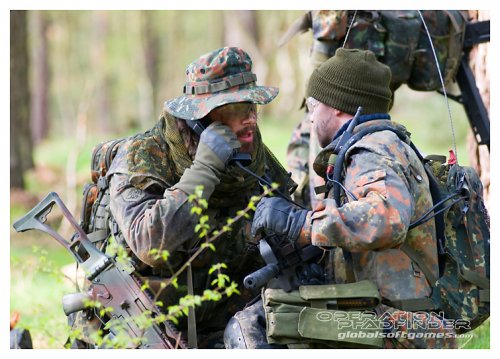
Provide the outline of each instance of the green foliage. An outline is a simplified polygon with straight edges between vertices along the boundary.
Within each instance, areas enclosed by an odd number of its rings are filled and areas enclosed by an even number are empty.
[[[138,316],[132,318],[116,320],[112,315],[113,309],[102,305],[98,300],[86,300],[84,306],[95,311],[106,324],[102,331],[92,334],[94,342],[99,346],[110,348],[126,348],[135,347],[140,343],[144,343],[145,339],[140,335],[134,338],[129,337],[127,326],[128,320],[133,320],[138,327],[145,330],[153,325],[158,325],[165,321],[170,321],[177,324],[180,317],[188,315],[190,308],[198,307],[209,301],[220,301],[222,298],[240,294],[237,284],[223,271],[229,268],[225,263],[214,263],[207,273],[213,278],[210,284],[211,288],[205,288],[202,295],[188,294],[180,298],[178,303],[168,306],[165,313],[151,313],[151,311],[145,311]],[[162,283],[158,292],[154,294],[154,301],[161,309],[166,305],[158,299],[164,289],[170,286],[178,288],[178,278],[206,248],[215,251],[215,246],[213,242],[223,234],[231,230],[231,225],[240,219],[248,216],[248,212],[254,208],[256,203],[261,197],[253,197],[247,207],[238,213],[236,217],[227,219],[227,223],[221,230],[215,231],[211,228],[208,217],[204,212],[208,206],[207,201],[202,198],[203,189],[200,185],[196,190],[195,194],[189,197],[189,201],[194,209],[191,213],[198,216],[198,223],[194,230],[204,242],[199,247],[197,251],[175,272],[170,268],[172,273],[171,277]],[[108,241],[106,253],[114,258],[119,266],[131,267],[131,261],[128,251],[112,237]],[[168,265],[169,252],[153,249],[148,253],[156,259],[161,259]],[[141,291],[152,290],[148,280],[142,280]],[[82,338],[82,333],[78,331],[71,331],[69,335],[73,340]],[[106,334],[111,329],[115,335],[111,337]],[[270,194],[273,190],[265,190],[263,196]]]
[[[125,268],[130,272],[134,270],[133,261],[129,255],[128,251],[122,244],[117,242],[113,235],[108,239],[108,243],[106,249],[106,254],[116,259],[117,263],[121,265]]]
[[[490,319],[487,319],[482,325],[470,332],[464,334],[464,338],[458,340],[459,348],[466,349],[490,349]]]
[[[10,297],[10,311],[18,311],[21,315],[18,327],[29,329],[32,336],[35,348],[55,348],[63,346],[67,336],[67,320],[61,309],[61,297],[70,292],[73,284],[62,275],[60,268],[73,260],[60,246],[45,245],[43,239],[39,238],[40,245],[34,248],[30,244],[31,240],[27,239],[28,245],[17,244],[11,248],[11,259],[10,270],[11,274]]]

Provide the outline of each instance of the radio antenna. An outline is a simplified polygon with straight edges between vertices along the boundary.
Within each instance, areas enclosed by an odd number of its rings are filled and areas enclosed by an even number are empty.
[[[355,20],[357,12],[357,10],[355,10],[349,27],[346,36],[345,34],[344,42],[342,46],[342,48],[344,48],[348,38],[350,32],[353,24]]]
[[[457,160],[458,164],[458,154],[456,145],[456,141],[453,121],[452,118],[450,106],[443,78],[439,64],[435,49],[432,40],[432,38],[429,31],[423,16],[420,10],[418,10],[421,19],[427,34],[429,40],[430,46],[432,50],[435,62],[438,72],[442,87],[442,89],[446,104],[448,110],[448,114],[451,128],[453,145],[454,150]]]

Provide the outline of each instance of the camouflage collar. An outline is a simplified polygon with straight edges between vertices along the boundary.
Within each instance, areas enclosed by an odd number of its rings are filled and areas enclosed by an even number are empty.
[[[359,116],[358,122],[357,126],[358,126],[366,122],[374,120],[391,120],[391,118],[389,114],[366,114],[368,115],[363,115]],[[337,131],[332,141],[334,141],[342,135],[347,129],[352,120],[352,119],[348,121]]]
[[[348,123],[344,130],[342,127],[338,132],[333,141],[327,146],[321,150],[314,161],[313,166],[314,171],[320,176],[324,178],[329,160],[331,155],[337,155],[334,150],[337,144],[340,139],[340,135],[344,132],[348,125]],[[364,129],[372,126],[383,125],[395,128],[405,133],[410,137],[410,133],[406,129],[404,126],[391,120],[387,117],[390,115],[367,115],[360,117],[365,119],[354,128],[353,133],[354,134]],[[378,116],[385,116],[385,118],[381,118]],[[347,154],[346,159],[349,158]]]

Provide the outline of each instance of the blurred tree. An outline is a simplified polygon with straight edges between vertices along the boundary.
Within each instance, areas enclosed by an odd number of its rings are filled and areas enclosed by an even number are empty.
[[[10,41],[10,176],[11,180],[10,187],[24,188],[24,181],[23,172],[33,167],[32,143],[30,125],[30,96],[28,74],[29,64],[27,30],[27,11],[10,11],[10,32],[11,36]]]
[[[469,61],[475,77],[476,83],[489,115],[490,112],[490,85],[488,55],[490,43],[488,42],[477,46],[471,51]],[[486,146],[478,146],[473,134],[470,130],[467,140],[467,146],[472,165],[480,175],[484,188],[484,196],[489,210],[490,175],[490,154]],[[490,12],[483,10],[468,10],[473,21],[482,21],[490,19]]]
[[[31,127],[34,146],[47,136],[49,129],[49,110],[48,106],[49,100],[50,75],[48,49],[48,42],[47,33],[49,25],[49,21],[47,12],[41,11],[33,11],[31,16],[32,24],[32,34],[33,48],[31,57],[32,77],[31,116]]]
[[[111,129],[110,122],[111,110],[110,97],[110,86],[108,57],[108,53],[106,45],[109,36],[108,27],[108,12],[104,11],[93,11],[91,20],[93,25],[91,54],[91,65],[92,71],[89,72],[90,81],[89,85],[91,88],[96,87],[96,115],[97,123],[102,133],[109,133]]]
[[[141,11],[141,22],[143,53],[144,57],[146,74],[151,88],[151,106],[156,105],[158,100],[159,76],[159,49],[160,42],[159,35],[154,26],[154,13],[151,11]]]
[[[253,70],[257,75],[258,82],[265,84],[269,68],[268,67],[268,59],[265,58],[260,49],[258,38],[257,12],[253,10],[237,10],[235,11],[224,11],[224,46],[237,46],[242,48],[248,52],[253,62]]]

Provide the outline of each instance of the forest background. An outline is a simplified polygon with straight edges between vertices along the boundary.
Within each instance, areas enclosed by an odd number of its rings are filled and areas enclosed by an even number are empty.
[[[10,137],[11,159],[10,224],[21,216],[50,191],[58,192],[76,217],[79,212],[83,185],[90,180],[90,160],[93,146],[101,142],[146,130],[156,123],[165,100],[181,95],[186,66],[202,54],[223,46],[239,46],[249,53],[253,61],[259,84],[280,87],[280,94],[274,102],[261,108],[259,124],[265,142],[286,167],[286,147],[293,129],[303,117],[302,102],[307,78],[310,73],[309,55],[312,37],[310,32],[296,37],[279,49],[278,40],[294,20],[302,15],[304,11],[21,11],[11,12],[11,121]],[[74,291],[72,284],[60,276],[61,269],[72,263],[72,257],[50,237],[31,232],[18,234],[10,229],[10,310],[22,313],[19,325],[31,328],[35,347],[56,348],[64,344],[65,320],[60,303],[62,295]],[[415,92],[404,86],[396,92],[392,118],[407,126],[415,143],[425,153],[447,154],[452,145],[452,140],[447,108],[443,97],[437,93]],[[478,149],[470,149],[473,141],[462,105],[451,102],[459,159],[462,164],[477,163]],[[463,340],[462,347],[489,348],[489,322],[474,332],[473,340]],[[489,174],[483,175],[489,183]]]

